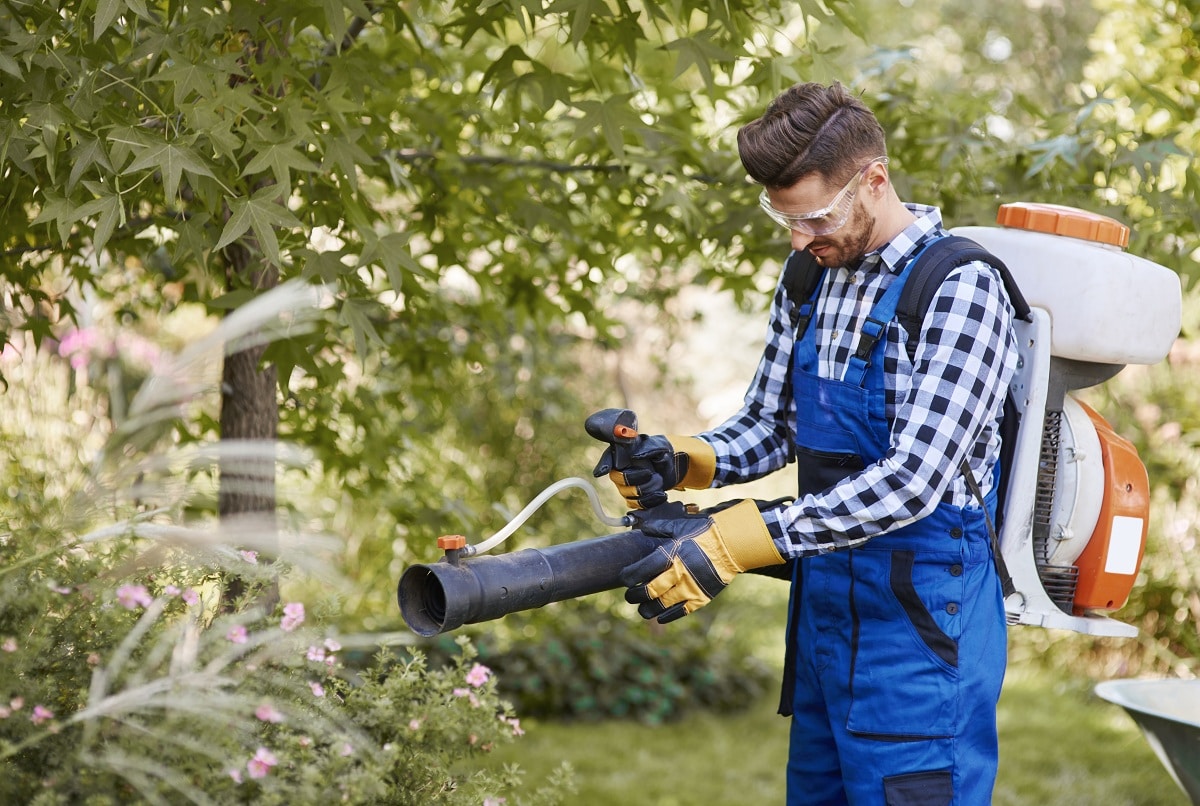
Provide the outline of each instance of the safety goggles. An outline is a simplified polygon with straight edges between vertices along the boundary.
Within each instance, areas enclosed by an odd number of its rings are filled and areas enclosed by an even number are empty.
[[[798,214],[785,213],[773,207],[765,188],[760,195],[759,203],[762,208],[773,221],[785,227],[807,235],[816,236],[829,234],[844,226],[850,215],[853,201],[862,178],[870,167],[876,163],[887,165],[888,157],[878,157],[865,164],[850,180],[827,207],[810,213]]]

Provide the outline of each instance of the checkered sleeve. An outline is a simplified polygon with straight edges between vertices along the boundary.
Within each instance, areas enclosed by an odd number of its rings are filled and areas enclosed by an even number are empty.
[[[711,444],[716,455],[714,487],[754,480],[782,467],[794,458],[793,420],[795,410],[791,395],[790,368],[793,343],[793,334],[791,322],[792,305],[781,283],[777,286],[770,310],[765,348],[740,410],[716,428],[698,435]]]
[[[880,461],[819,494],[804,496],[793,504],[763,513],[767,526],[784,556],[805,556],[858,545],[877,535],[904,526],[932,512],[954,482],[963,482],[957,470],[967,458],[977,479],[982,479],[994,460],[998,442],[996,426],[1006,390],[1016,367],[1016,348],[1012,328],[1012,310],[997,272],[977,261],[955,270],[939,288],[923,323],[909,390],[899,403],[893,423],[889,450]],[[900,324],[892,323],[902,345],[905,335]]]

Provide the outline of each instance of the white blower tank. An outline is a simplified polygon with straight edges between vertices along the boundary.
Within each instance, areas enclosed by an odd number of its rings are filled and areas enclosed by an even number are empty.
[[[1136,580],[1146,541],[1149,518],[1149,481],[1133,444],[1114,433],[1102,416],[1067,394],[1115,374],[1126,364],[1154,364],[1167,356],[1180,330],[1182,303],[1179,277],[1167,268],[1125,252],[1130,229],[1111,218],[1064,206],[1020,203],[1001,206],[995,227],[960,227],[951,232],[977,242],[1005,262],[1031,309],[1029,321],[1015,323],[1021,360],[1011,388],[1022,416],[1017,436],[999,544],[1017,591],[1005,601],[1009,623],[1061,628],[1097,635],[1134,636],[1137,629],[1102,615],[1123,606]]]
[[[960,227],[953,233],[972,239],[1005,261],[1030,306],[1048,310],[1052,322],[1051,354],[1057,357],[1106,364],[1153,364],[1165,358],[1178,335],[1181,317],[1180,279],[1174,271],[1124,251],[1128,241],[1129,229],[1110,218],[1074,208],[1045,204],[1003,204],[997,218],[998,227]]]

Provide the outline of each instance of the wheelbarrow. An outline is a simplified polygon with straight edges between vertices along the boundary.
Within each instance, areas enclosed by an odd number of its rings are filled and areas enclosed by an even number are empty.
[[[1193,803],[1200,806],[1200,680],[1169,679],[1157,680],[1122,679],[1101,682],[1094,689],[1098,696],[1125,709],[1134,720],[1160,760]]]

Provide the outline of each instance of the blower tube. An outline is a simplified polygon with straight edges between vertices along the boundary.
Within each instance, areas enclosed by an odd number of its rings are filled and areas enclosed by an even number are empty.
[[[620,587],[618,576],[623,568],[649,555],[663,542],[635,530],[538,549],[525,549],[501,555],[478,555],[465,560],[452,551],[440,562],[410,566],[400,577],[397,594],[403,618],[413,631],[427,638],[462,626],[495,619],[511,613],[543,606],[547,604]]]

